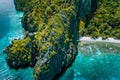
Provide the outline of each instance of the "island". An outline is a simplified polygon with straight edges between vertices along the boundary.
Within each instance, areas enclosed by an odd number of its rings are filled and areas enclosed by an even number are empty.
[[[23,39],[16,40],[12,41],[12,44],[7,47],[5,51],[7,53],[7,57],[6,59],[9,66],[16,69],[27,66],[30,66],[34,68],[34,79],[37,80],[51,80],[55,78],[62,70],[70,66],[74,60],[78,52],[78,46],[79,40],[78,40],[80,35],[83,36],[89,36],[95,38],[99,37],[100,35],[104,39],[111,37],[115,38],[120,39],[120,14],[119,16],[120,9],[119,0],[113,1],[115,0],[63,0],[14,0],[14,5],[15,3],[16,10],[25,12],[22,18],[22,25],[26,32],[26,37]]]

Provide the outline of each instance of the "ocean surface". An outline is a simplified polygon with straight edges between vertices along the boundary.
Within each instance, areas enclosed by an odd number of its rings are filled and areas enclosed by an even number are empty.
[[[120,80],[120,43],[103,42],[81,42],[78,50],[79,50],[75,60],[72,65],[72,66],[68,68],[59,80]]]
[[[107,43],[109,44],[103,43],[101,42],[100,44],[94,43],[95,44],[90,44],[90,43],[80,46],[79,45],[78,53],[75,60],[72,65],[72,66],[68,68],[65,72],[59,79],[60,80],[120,80],[120,42],[119,44]],[[11,45],[11,41],[15,39],[20,39],[24,38],[24,34],[25,34],[24,30],[21,25],[21,17],[23,16],[23,12],[19,12],[15,10],[15,6],[14,5],[13,0],[0,0],[0,80],[33,80],[33,69],[29,67],[24,69],[17,69],[19,70],[10,69],[6,62],[6,54],[2,52],[10,43]]]
[[[11,41],[15,39],[19,39],[23,38],[25,33],[24,34],[24,30],[21,25],[21,18],[23,15],[23,13],[21,12],[16,11],[14,5],[13,0],[0,0],[0,80],[33,80],[33,69],[29,68],[16,70],[12,69],[10,69],[6,62],[6,55],[7,54],[3,53],[3,51],[10,43],[11,45]]]

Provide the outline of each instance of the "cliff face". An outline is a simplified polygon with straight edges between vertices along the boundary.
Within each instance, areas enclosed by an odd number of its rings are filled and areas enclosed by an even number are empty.
[[[23,40],[16,40],[12,42],[14,43],[10,45],[7,49],[8,56],[7,57],[7,61],[10,66],[17,67],[27,65],[25,64],[34,66],[34,74],[35,80],[50,80],[54,78],[60,71],[61,73],[62,68],[67,67],[71,64],[75,57],[77,53],[77,47],[78,41],[77,43],[78,38],[79,22],[81,16],[84,16],[91,12],[91,1],[93,0],[49,0],[51,1],[43,0],[31,0],[27,1],[21,0],[15,0],[16,9],[18,10],[25,11],[25,13],[22,19],[22,24],[25,30],[29,32],[28,33],[27,37]]]

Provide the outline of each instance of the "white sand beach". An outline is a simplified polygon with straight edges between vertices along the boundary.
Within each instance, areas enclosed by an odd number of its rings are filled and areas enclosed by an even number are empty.
[[[101,42],[111,42],[116,43],[120,43],[120,40],[118,39],[110,38],[103,40],[102,37],[100,37],[96,39],[94,39],[90,37],[80,37],[79,41],[85,41],[90,42],[88,41],[92,42],[90,41]]]

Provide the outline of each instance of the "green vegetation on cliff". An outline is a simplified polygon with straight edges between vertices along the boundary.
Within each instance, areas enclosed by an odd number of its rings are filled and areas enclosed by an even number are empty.
[[[36,80],[45,80],[45,76],[46,77],[50,78],[46,80],[50,80],[54,78],[53,77],[60,72],[63,67],[65,67],[69,66],[72,61],[77,53],[77,47],[78,31],[79,17],[77,17],[77,9],[75,9],[79,2],[80,1],[68,0],[49,0],[51,1],[45,0],[20,0],[15,0],[16,9],[25,12],[23,17],[22,19],[22,23],[23,27],[28,33],[26,38],[22,40],[14,40],[12,44],[7,48],[7,53],[8,53],[7,57],[7,61],[10,66],[16,67],[23,66],[27,64],[32,65],[30,64],[35,64],[34,67],[34,76]],[[29,46],[26,45],[30,44],[29,45]],[[41,76],[42,74],[42,78]]]
[[[85,24],[85,26],[84,27],[80,25],[80,28],[84,29],[83,30],[79,32],[82,32],[82,36],[93,36],[91,37],[96,38],[100,36],[104,38],[110,37],[114,37],[115,38],[120,39],[120,0],[98,0],[98,8],[92,15],[88,15],[91,16],[86,18],[87,19],[83,18],[80,22],[84,22],[80,24],[86,23]]]

